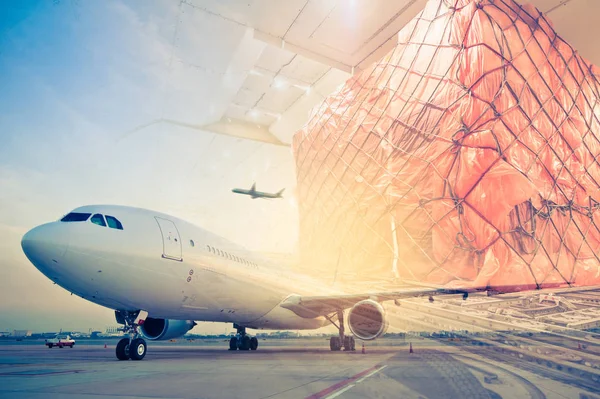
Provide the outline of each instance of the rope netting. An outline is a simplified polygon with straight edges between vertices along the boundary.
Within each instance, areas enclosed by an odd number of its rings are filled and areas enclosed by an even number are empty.
[[[549,20],[532,6],[522,6],[511,0],[430,0],[422,12],[399,32],[397,46],[375,65],[352,77],[317,108],[304,128],[295,135],[293,145],[297,168],[302,264],[333,276],[337,268],[345,275],[390,277],[452,286],[503,287],[517,289],[563,285],[600,285],[600,163],[600,96],[599,71],[556,34]]]

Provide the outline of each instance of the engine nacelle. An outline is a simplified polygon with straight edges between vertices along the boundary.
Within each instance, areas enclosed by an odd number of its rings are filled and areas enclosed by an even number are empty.
[[[166,340],[181,337],[196,325],[195,321],[187,320],[158,319],[147,317],[144,322],[140,327],[141,336],[149,340]]]
[[[381,304],[372,300],[363,300],[354,305],[350,310],[348,314],[348,325],[352,333],[358,338],[364,340],[372,340],[377,338],[384,334],[388,327],[388,321],[385,310]]]

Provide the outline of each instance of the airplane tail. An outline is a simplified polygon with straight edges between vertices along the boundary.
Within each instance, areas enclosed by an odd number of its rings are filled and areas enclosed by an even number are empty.
[[[277,197],[282,197],[282,193],[283,193],[285,189],[286,188],[282,189],[278,192],[276,194]]]

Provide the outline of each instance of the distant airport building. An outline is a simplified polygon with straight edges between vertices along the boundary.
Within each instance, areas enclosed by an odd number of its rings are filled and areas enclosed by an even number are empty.
[[[40,334],[41,338],[53,338],[59,333],[55,332],[44,332]]]
[[[13,330],[13,332],[12,336],[15,337],[29,337],[32,335],[32,331],[30,330]]]
[[[90,338],[94,339],[95,338],[99,338],[101,335],[102,334],[101,331],[94,331],[90,333]]]

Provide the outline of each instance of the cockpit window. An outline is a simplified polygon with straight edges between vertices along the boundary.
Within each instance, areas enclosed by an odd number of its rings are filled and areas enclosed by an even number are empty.
[[[123,230],[123,227],[120,221],[117,219],[115,217],[106,215],[106,221],[109,227],[112,228],[116,229]]]
[[[82,213],[72,212],[64,216],[61,220],[61,222],[84,222],[88,220],[88,219],[91,215],[91,213]]]
[[[96,214],[92,216],[91,221],[93,223],[102,226],[106,226],[106,224],[104,220],[104,217],[100,214]]]

